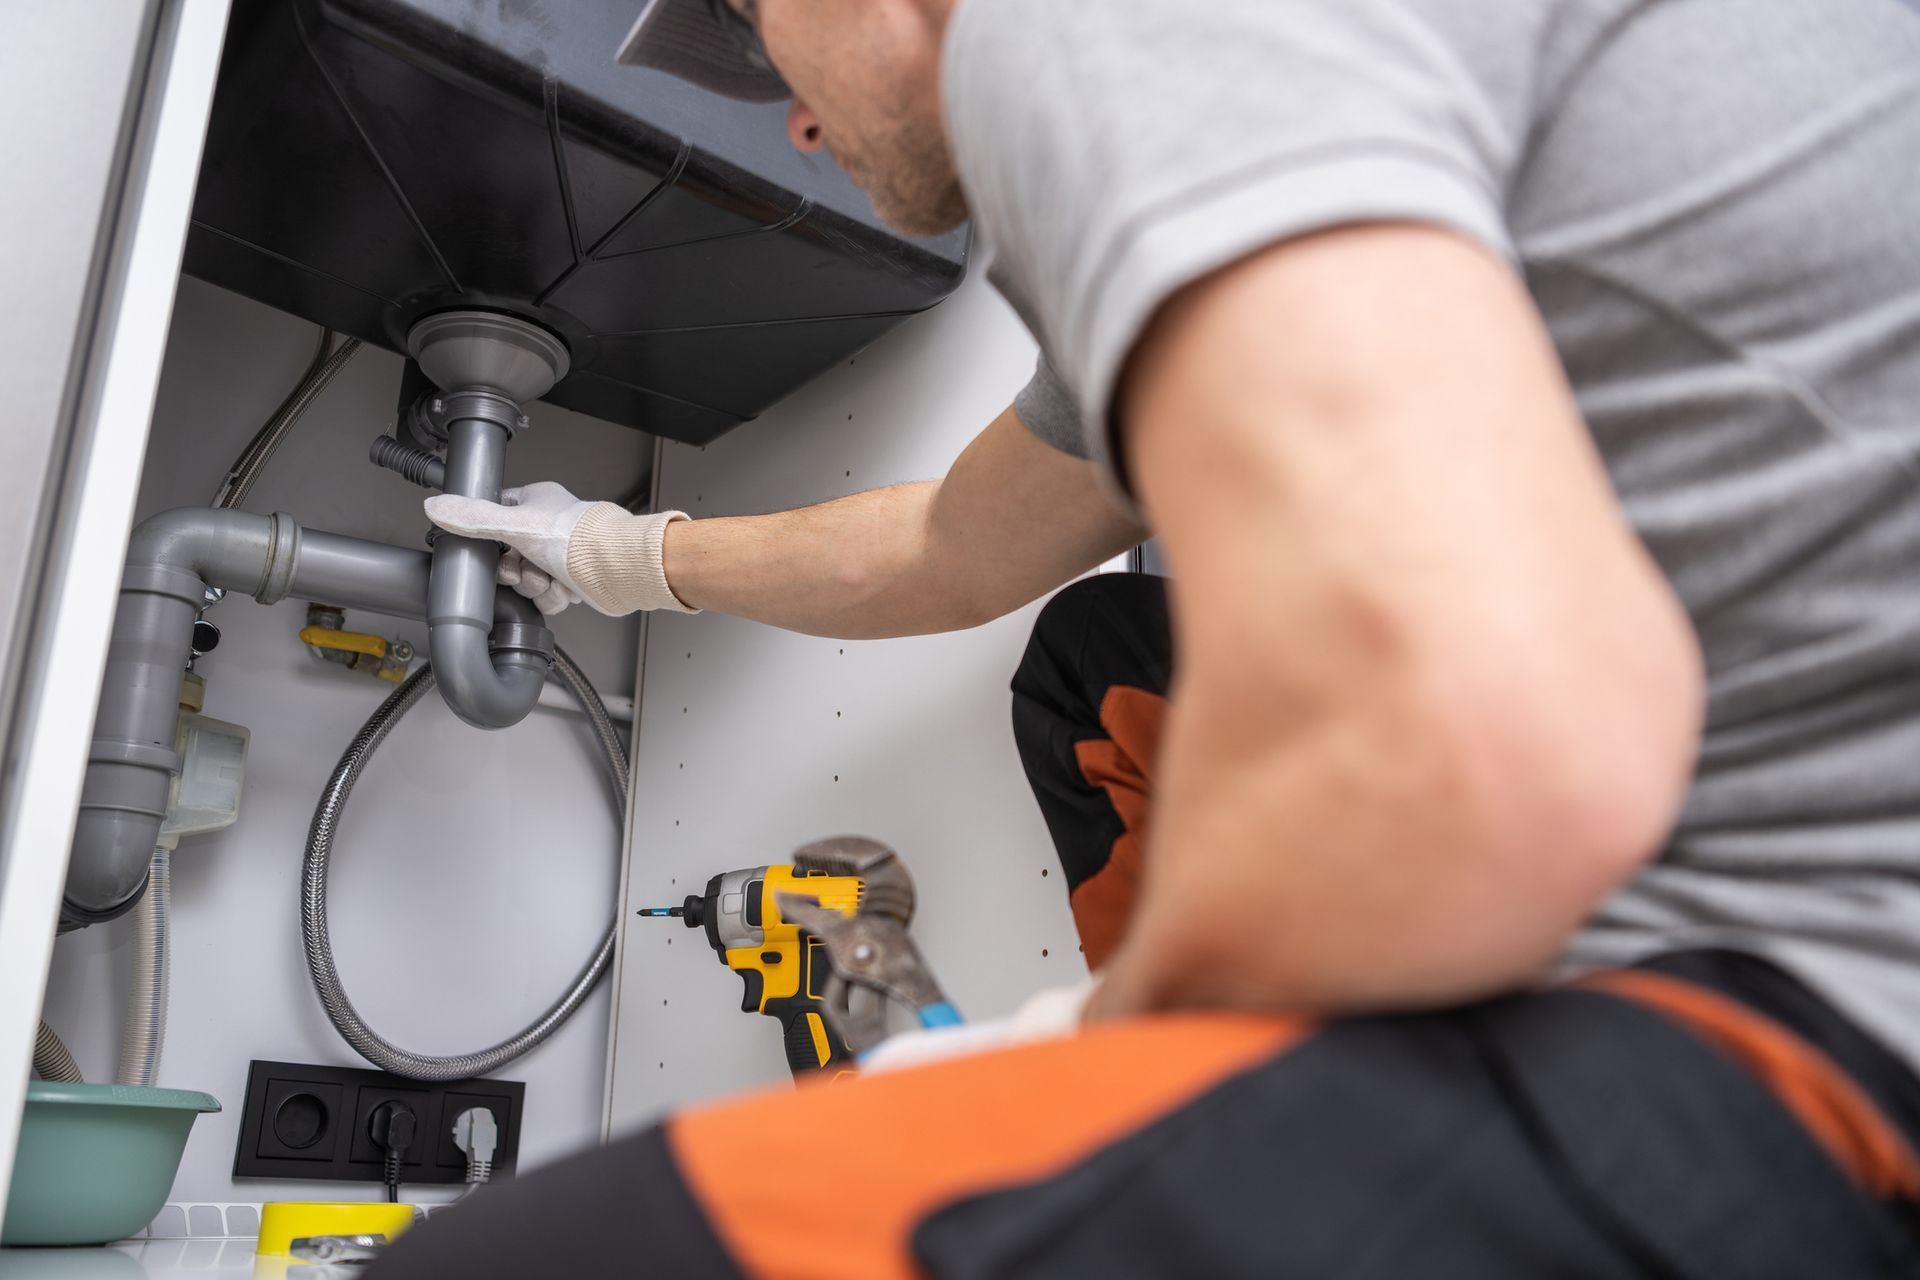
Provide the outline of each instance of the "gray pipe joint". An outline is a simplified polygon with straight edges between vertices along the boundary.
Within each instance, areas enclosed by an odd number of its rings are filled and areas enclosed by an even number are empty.
[[[569,370],[569,353],[557,337],[518,317],[478,311],[455,311],[422,318],[408,333],[408,351],[444,393],[435,403],[434,420],[445,425],[445,463],[438,486],[447,494],[498,502],[503,482],[505,445],[526,422],[519,405],[544,395]],[[437,681],[447,704],[463,721],[481,728],[502,728],[524,717],[537,700],[548,666],[536,648],[489,644],[500,546],[444,533],[433,541],[433,565],[428,604],[429,646]]]
[[[174,743],[180,677],[188,659],[193,621],[205,604],[206,583],[190,569],[159,564],[130,565],[123,582],[84,779],[69,866],[63,915],[72,922],[90,924],[114,917],[130,907],[145,888],[149,861],[169,804],[171,781],[182,765]]]
[[[288,515],[258,516],[236,511],[194,508],[160,514],[137,527],[132,539],[109,648],[69,865],[66,914],[77,922],[90,923],[119,914],[137,900],[168,804],[172,778],[180,769],[175,730],[180,677],[189,658],[193,622],[208,602],[208,586],[243,591],[269,604],[290,594],[301,540],[300,528]]]
[[[444,699],[460,720],[488,730],[509,727],[531,712],[553,661],[553,637],[531,602],[496,586],[499,546],[449,535],[436,538],[430,555],[317,531],[304,531],[287,515],[264,517],[233,510],[194,508],[164,513],[142,524],[133,535],[110,647],[68,875],[63,917],[80,925],[114,917],[139,899],[180,761],[174,750],[179,676],[188,659],[192,625],[211,588],[248,593],[265,604],[293,597],[428,621],[431,663]],[[408,333],[408,350],[444,393],[435,417],[447,424],[446,461],[376,444],[373,459],[451,494],[499,501],[507,441],[526,422],[519,405],[543,396],[569,369],[568,351],[554,334],[514,316],[458,310],[423,318]]]
[[[138,526],[132,537],[108,654],[67,877],[63,919],[75,924],[92,924],[125,913],[140,897],[181,760],[175,751],[179,681],[189,656],[192,628],[212,588],[249,594],[264,604],[295,597],[418,620],[428,616],[432,571],[427,553],[302,528],[288,515],[261,516],[235,510],[188,508],[161,513]],[[478,689],[468,696],[484,700],[490,687],[531,685],[530,708],[553,658],[553,638],[533,605],[508,589],[494,589],[489,569],[480,628],[460,624],[461,642],[433,656],[441,686]],[[511,707],[495,704],[507,725]]]
[[[490,643],[500,545],[443,533],[433,542],[433,566],[428,596],[429,647],[437,681],[448,706],[464,721],[479,728],[502,728],[518,722],[532,709],[545,682],[550,660],[522,642],[496,649]],[[447,394],[448,433],[443,492],[497,502],[503,485],[505,446],[522,417],[517,403],[500,393],[475,388]]]

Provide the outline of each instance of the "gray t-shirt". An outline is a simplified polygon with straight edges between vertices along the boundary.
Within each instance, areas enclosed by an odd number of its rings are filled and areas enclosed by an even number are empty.
[[[1618,963],[1670,948],[1725,945],[1774,957],[1920,1065],[1920,8],[1897,0],[962,0],[947,41],[944,92],[957,162],[1001,286],[1047,354],[1018,411],[1042,439],[1109,464],[1109,398],[1126,355],[1155,308],[1179,287],[1264,245],[1337,224],[1396,218],[1447,227],[1498,252],[1520,272],[1545,319],[1627,515],[1687,604],[1708,664],[1708,718],[1694,784],[1665,855],[1596,915],[1574,945],[1573,963]]]

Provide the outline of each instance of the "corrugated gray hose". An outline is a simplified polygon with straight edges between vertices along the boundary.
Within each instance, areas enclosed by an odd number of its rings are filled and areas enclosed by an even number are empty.
[[[32,1061],[32,1069],[42,1080],[66,1083],[83,1083],[83,1077],[74,1059],[57,1034],[45,1021],[41,1020],[38,1026]]]
[[[309,831],[302,874],[302,925],[309,975],[331,1022],[351,1047],[373,1065],[395,1074],[426,1081],[449,1081],[489,1074],[541,1044],[574,1014],[609,967],[615,944],[614,924],[610,922],[591,959],[558,1000],[522,1031],[492,1047],[470,1053],[445,1056],[418,1055],[393,1044],[365,1025],[340,983],[330,940],[327,911],[328,871],[333,841],[352,788],[378,747],[399,720],[434,687],[431,666],[423,665],[377,709],[348,747],[325,786]],[[623,816],[629,773],[625,747],[595,689],[564,651],[557,648],[553,675],[580,705],[601,748],[616,795],[616,813]]]
[[[159,845],[151,858],[148,886],[132,913],[133,967],[123,1026],[120,1056],[114,1082],[124,1085],[154,1086],[165,1039],[170,990],[170,850]]]

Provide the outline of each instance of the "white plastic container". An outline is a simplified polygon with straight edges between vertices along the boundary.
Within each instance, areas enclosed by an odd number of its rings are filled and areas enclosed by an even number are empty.
[[[224,829],[237,819],[243,786],[250,731],[241,726],[182,709],[175,744],[184,761],[174,784],[173,798],[161,831],[163,841],[177,842],[177,838]]]

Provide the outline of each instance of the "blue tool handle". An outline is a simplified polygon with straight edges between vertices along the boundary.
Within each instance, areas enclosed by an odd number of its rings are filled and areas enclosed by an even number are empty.
[[[942,1028],[962,1025],[964,1020],[955,1006],[946,1000],[920,1008],[917,1012],[920,1025],[924,1028]]]
[[[954,1005],[947,1001],[940,1001],[917,1010],[917,1018],[922,1029],[931,1029],[953,1027],[963,1025],[964,1019]],[[857,1055],[856,1061],[861,1064],[865,1064],[874,1050],[870,1049]]]

